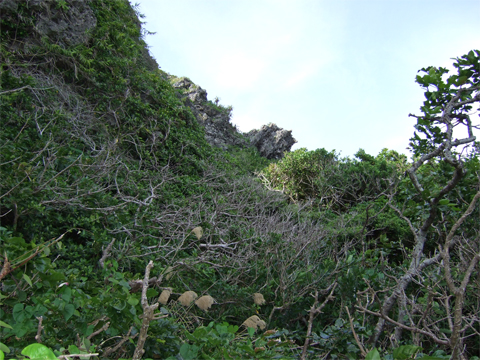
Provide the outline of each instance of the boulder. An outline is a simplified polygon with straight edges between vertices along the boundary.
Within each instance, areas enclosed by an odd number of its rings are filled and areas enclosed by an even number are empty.
[[[271,159],[281,159],[284,155],[284,153],[290,151],[291,147],[297,142],[293,137],[290,130],[285,130],[279,127],[275,124],[271,123],[263,126],[258,130],[252,130],[246,134],[249,139],[251,144],[256,147],[262,156]]]

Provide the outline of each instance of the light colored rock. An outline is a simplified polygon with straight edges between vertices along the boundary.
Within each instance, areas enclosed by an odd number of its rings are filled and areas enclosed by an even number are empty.
[[[172,289],[164,289],[160,295],[158,299],[158,302],[164,305],[166,305],[168,302],[170,296],[172,292]]]
[[[212,297],[208,295],[204,295],[195,301],[195,304],[201,309],[205,311],[207,311],[215,302],[215,301]]]
[[[261,320],[257,315],[253,315],[244,321],[242,325],[248,328],[250,327],[255,329],[253,330],[257,330],[258,328],[262,330],[266,328],[266,324],[265,321]]]
[[[264,296],[260,293],[254,293],[253,296],[254,303],[257,305],[261,305],[265,304],[266,300],[265,302]]]
[[[171,76],[170,81],[174,88],[178,90],[179,95],[183,100],[185,105],[189,107],[199,123],[204,127],[206,139],[211,145],[225,149],[233,145],[247,147],[248,143],[241,133],[230,123],[231,114],[231,110],[216,105],[207,99],[207,91],[195,84],[189,79],[185,77],[178,78]]]
[[[174,270],[171,266],[168,266],[164,273],[165,278],[167,281],[171,279],[175,273],[174,273],[173,269]]]
[[[194,302],[195,298],[196,300],[198,296],[194,291],[185,291],[178,299],[178,301],[184,306],[190,306],[192,302]]]
[[[199,241],[200,239],[203,235],[203,228],[199,226],[197,227],[195,227],[192,231],[192,233],[196,236]]]

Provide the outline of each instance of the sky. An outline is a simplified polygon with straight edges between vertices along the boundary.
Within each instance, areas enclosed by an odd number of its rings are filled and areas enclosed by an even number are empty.
[[[385,147],[409,155],[407,148],[416,121],[408,114],[418,114],[424,99],[423,91],[415,81],[418,69],[429,66],[451,67],[453,59],[480,47],[480,0],[203,0],[137,0],[139,12],[145,15],[144,29],[156,33],[145,37],[151,53],[163,71],[176,76],[186,76],[207,91],[209,100],[220,99],[220,104],[233,107],[232,123],[245,132],[272,122],[285,129],[290,130],[297,141],[293,148],[335,150],[343,156],[353,156],[360,148],[375,156]]]

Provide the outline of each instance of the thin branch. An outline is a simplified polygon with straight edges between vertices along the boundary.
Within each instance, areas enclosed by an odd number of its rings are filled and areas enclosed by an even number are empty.
[[[372,311],[365,308],[359,305],[356,305],[357,308],[369,314],[382,318],[391,323],[406,330],[413,332],[418,333],[425,335],[429,337],[436,343],[442,345],[448,345],[451,343],[447,340],[442,340],[440,339],[432,333],[424,330],[402,324],[392,319],[388,316],[387,315]]]
[[[158,302],[150,306],[148,303],[147,294],[149,279],[150,272],[154,265],[152,260],[146,267],[141,298],[141,302],[144,312],[142,321],[142,325],[140,330],[139,337],[135,351],[132,360],[140,360],[142,357],[145,351],[143,348],[145,343],[150,322],[154,319],[154,311],[158,308],[159,304]]]
[[[309,312],[309,318],[307,332],[301,356],[301,360],[306,360],[307,350],[309,345],[312,328],[314,319],[317,314],[321,312],[322,309],[326,306],[327,302],[334,298],[333,294],[338,283],[336,282],[330,286],[327,291],[331,288],[330,293],[321,305],[317,307],[318,301],[318,290],[315,291],[314,299],[315,299],[314,303],[311,308]]]
[[[36,343],[41,343],[41,333],[44,328],[44,326],[42,326],[43,317],[41,316],[35,318],[40,322],[38,324],[37,333],[35,337],[35,340],[38,342]]]
[[[62,355],[58,356],[58,359],[62,359],[75,358],[79,357],[81,358],[86,357],[90,357],[97,356],[100,354],[98,353],[92,353],[88,354],[78,354]]]
[[[106,322],[101,328],[91,334],[87,337],[87,340],[89,340],[95,336],[101,333],[102,332],[107,330],[110,324],[110,322]]]
[[[362,356],[366,357],[367,355],[367,353],[363,347],[354,328],[353,320],[351,316],[349,311],[348,306],[345,306],[349,320],[351,329],[354,336],[356,342],[359,348],[362,355]]]
[[[104,264],[105,260],[109,257],[110,253],[110,252],[115,241],[115,238],[113,238],[111,242],[109,244],[106,249],[103,250],[103,253],[101,258],[99,261],[100,266],[103,268],[104,268]]]
[[[134,339],[138,334],[138,333],[132,336],[130,336],[132,329],[133,331],[133,326],[131,326],[128,332],[122,339],[119,343],[112,348],[110,347],[105,350],[102,355],[103,358],[108,358],[110,354],[114,353],[115,352],[127,341],[131,339]]]
[[[35,89],[30,86],[31,85],[27,85],[16,89],[7,90],[0,92],[0,96],[5,94],[14,92],[19,91],[26,89],[35,90],[47,90],[52,88],[35,88]]]

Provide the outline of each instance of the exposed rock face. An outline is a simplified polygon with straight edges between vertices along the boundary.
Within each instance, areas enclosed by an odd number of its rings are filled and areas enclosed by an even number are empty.
[[[46,36],[51,41],[64,47],[70,47],[85,43],[89,40],[91,32],[89,32],[97,26],[97,20],[93,11],[89,5],[92,0],[65,0],[64,4],[56,0],[29,0],[26,5],[35,15],[34,33],[30,36],[22,41],[23,46],[39,45],[39,38]],[[25,1],[15,0],[0,0],[0,11],[5,18],[17,12],[19,4]],[[149,70],[153,71],[159,68],[157,63],[148,52],[148,48],[144,47],[142,59]],[[141,29],[141,23],[135,15],[137,27]],[[135,12],[132,8],[132,16]],[[19,43],[15,46],[21,46]]]
[[[66,45],[74,46],[86,41],[88,38],[88,31],[96,27],[97,21],[92,10],[88,4],[89,0],[69,0],[64,9],[59,6],[57,1],[45,0],[32,1],[35,5],[42,9],[36,24],[36,29],[40,35],[48,37]]]
[[[185,103],[192,111],[199,122],[204,126],[207,140],[210,144],[225,149],[230,145],[241,146],[248,146],[248,142],[241,133],[230,123],[231,109],[216,105],[207,99],[207,92],[199,86],[195,84],[189,79],[185,77],[180,78],[172,77],[170,79],[172,84],[179,92]]]
[[[293,137],[290,131],[279,128],[276,124],[270,123],[270,124],[262,126],[260,130],[253,130],[247,133],[250,143],[257,148],[261,155],[269,159],[281,159],[286,151],[290,151],[291,147],[297,142]]]
[[[178,91],[185,104],[190,108],[199,122],[204,126],[207,140],[211,145],[225,149],[229,146],[256,147],[262,156],[271,159],[279,159],[283,157],[285,151],[289,151],[296,141],[292,136],[291,132],[280,128],[274,124],[265,125],[259,130],[253,130],[245,134],[239,131],[230,121],[232,108],[219,106],[208,100],[206,91],[186,77],[178,78],[171,76],[170,80],[172,84]]]
[[[66,46],[74,46],[86,41],[88,38],[88,31],[94,28],[97,24],[97,20],[92,10],[88,4],[89,0],[67,0],[63,6],[59,6],[59,2],[54,0],[30,0],[27,6],[37,13],[36,16],[35,30],[41,36],[46,36],[60,44]],[[20,2],[17,0],[0,0],[0,11],[16,12]]]

